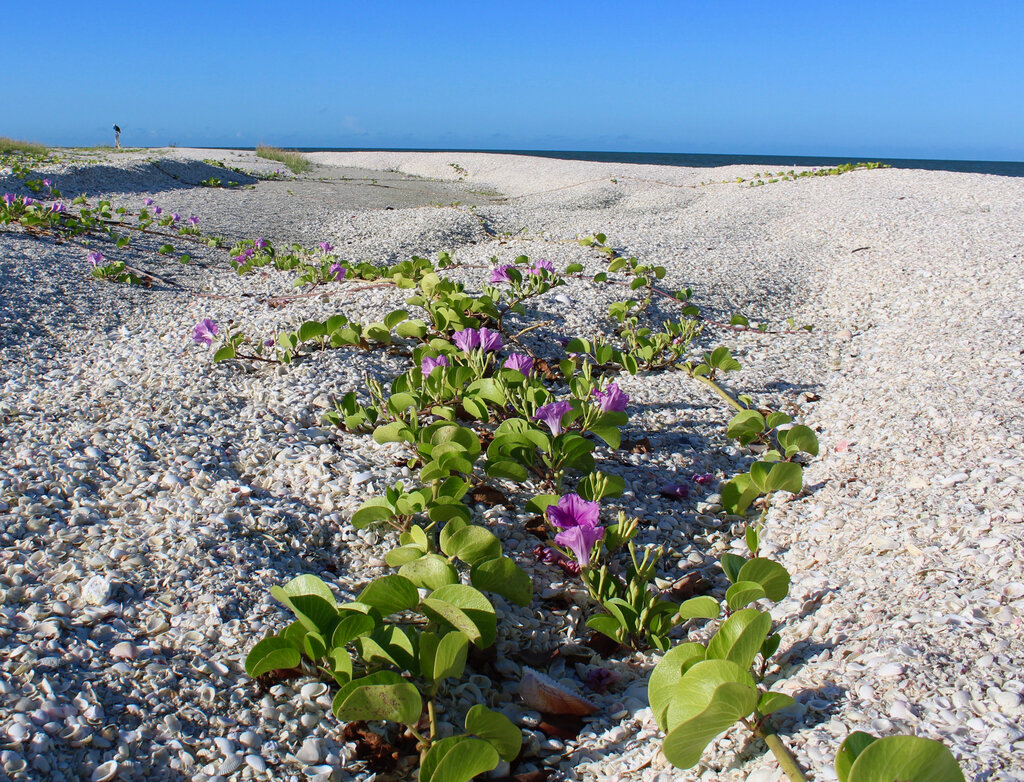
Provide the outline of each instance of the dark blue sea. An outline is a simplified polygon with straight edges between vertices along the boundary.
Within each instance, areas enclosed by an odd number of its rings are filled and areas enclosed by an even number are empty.
[[[738,155],[682,153],[648,153],[546,150],[455,149],[451,150],[431,149],[328,148],[307,148],[299,147],[299,151],[311,152],[316,151],[348,152],[353,151],[480,152],[503,154],[527,155],[570,160],[680,166],[689,167],[715,167],[740,164],[781,169],[796,167],[828,167],[850,162],[882,162],[895,168],[949,171],[1024,177],[1024,162],[914,159],[896,159],[852,156],[818,157],[774,155]]]

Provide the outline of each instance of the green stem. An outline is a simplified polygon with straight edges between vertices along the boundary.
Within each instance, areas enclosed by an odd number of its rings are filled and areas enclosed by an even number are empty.
[[[791,782],[808,782],[805,774],[778,735],[761,724],[753,724],[743,719],[744,724],[758,736],[763,739],[779,764],[781,768]]]
[[[432,697],[428,702],[428,712],[430,727],[430,734],[432,742],[436,738],[437,732],[437,725],[434,701]]]
[[[714,381],[707,377],[702,375],[695,375],[691,374],[692,377],[708,386],[734,409],[739,413],[747,409],[727,392],[718,384]]]

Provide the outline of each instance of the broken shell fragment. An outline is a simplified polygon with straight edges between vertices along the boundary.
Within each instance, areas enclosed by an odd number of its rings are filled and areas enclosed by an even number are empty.
[[[597,705],[577,694],[570,691],[550,678],[524,665],[522,678],[519,688],[520,695],[525,703],[532,708],[547,714],[586,716],[593,714],[600,709]]]

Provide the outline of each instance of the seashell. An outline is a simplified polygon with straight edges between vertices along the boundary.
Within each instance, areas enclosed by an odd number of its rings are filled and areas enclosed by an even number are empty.
[[[158,612],[150,617],[146,624],[146,634],[152,636],[158,635],[163,633],[171,628],[164,615]]]
[[[527,705],[543,713],[551,714],[584,716],[596,713],[600,709],[597,705],[579,695],[568,690],[550,678],[524,665],[523,674],[519,687],[520,696]]]
[[[104,763],[97,767],[93,773],[92,778],[92,782],[108,782],[116,777],[118,773],[118,764],[116,760],[112,760]]]

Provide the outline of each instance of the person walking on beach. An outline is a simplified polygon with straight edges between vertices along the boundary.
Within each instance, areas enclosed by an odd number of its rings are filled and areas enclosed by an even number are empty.
[[[114,124],[113,127],[115,134],[115,148],[120,148],[119,138],[120,136],[121,130],[118,125]]]

